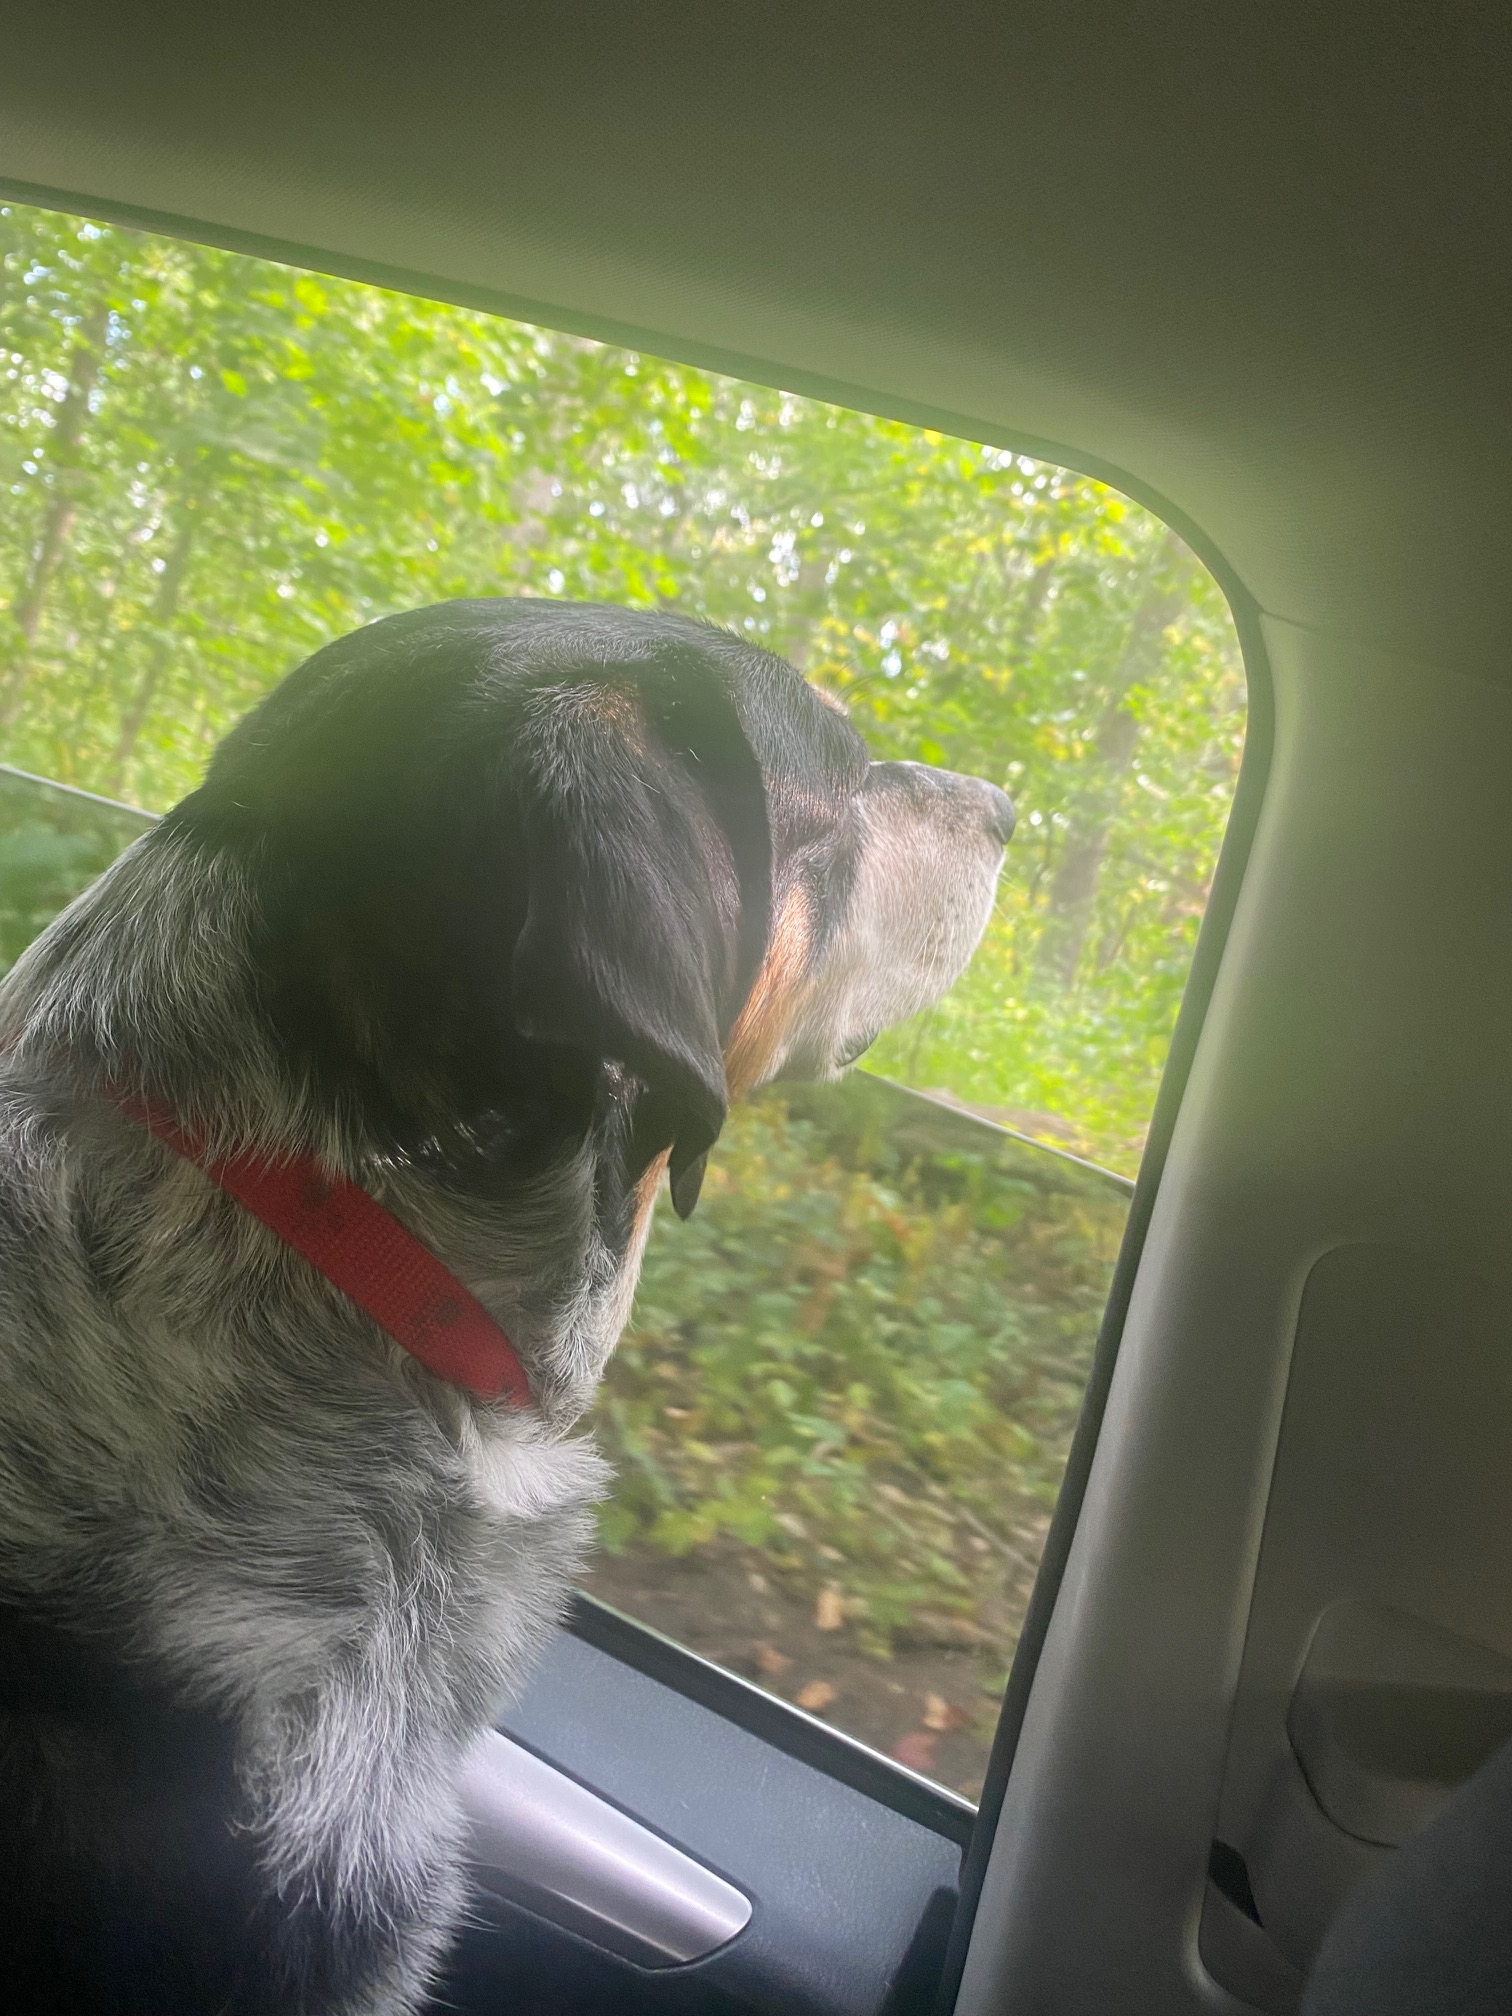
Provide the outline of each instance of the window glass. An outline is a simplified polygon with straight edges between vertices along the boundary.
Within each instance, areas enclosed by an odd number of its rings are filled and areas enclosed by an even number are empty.
[[[590,1589],[916,1768],[973,1793],[1070,1439],[1137,1161],[1236,780],[1245,719],[1242,670],[1230,615],[1212,580],[1170,530],[1107,486],[1029,458],[519,323],[53,213],[0,205],[0,598],[0,757],[17,770],[157,811],[191,788],[221,733],[292,665],[328,639],[381,614],[458,594],[526,594],[675,607],[744,630],[844,699],[875,752],[981,773],[1009,789],[1020,817],[988,938],[951,996],[880,1043],[841,1085],[773,1088],[731,1118],[692,1222],[659,1214],[633,1325],[605,1382],[597,1426],[619,1472]],[[0,958],[7,959],[130,835],[132,815],[10,775],[0,790]]]

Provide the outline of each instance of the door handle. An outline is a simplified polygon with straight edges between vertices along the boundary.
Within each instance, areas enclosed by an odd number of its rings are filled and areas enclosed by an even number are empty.
[[[469,1861],[478,1886],[646,1968],[665,1968],[703,1958],[734,1938],[750,1920],[754,1906],[744,1893],[671,1842],[510,1738],[492,1731],[469,1752],[463,1772],[463,1797],[469,1825]]]

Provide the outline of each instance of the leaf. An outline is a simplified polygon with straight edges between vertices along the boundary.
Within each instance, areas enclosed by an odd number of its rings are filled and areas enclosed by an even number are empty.
[[[826,1585],[817,1593],[814,1620],[817,1629],[826,1632],[838,1631],[844,1624],[846,1615],[844,1599],[841,1591],[831,1585]]]
[[[924,1728],[931,1731],[942,1733],[962,1728],[970,1719],[967,1711],[952,1704],[945,1697],[933,1692],[925,1694],[925,1704],[921,1720]]]
[[[826,1709],[838,1698],[839,1690],[829,1682],[822,1680],[815,1680],[806,1684],[794,1698],[798,1706],[811,1713],[819,1713]]]
[[[894,1744],[888,1754],[896,1761],[913,1771],[926,1775],[935,1771],[935,1755],[938,1739],[936,1735],[924,1730],[916,1730],[906,1734]]]

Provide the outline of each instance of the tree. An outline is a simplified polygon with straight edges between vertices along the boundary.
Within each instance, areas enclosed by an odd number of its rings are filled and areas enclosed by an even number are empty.
[[[997,916],[975,965],[950,1000],[878,1049],[879,1062],[1128,1166],[1138,1151],[1235,780],[1243,729],[1243,680],[1229,614],[1213,583],[1166,527],[1104,486],[1018,456],[572,337],[214,250],[14,206],[0,206],[0,595],[0,732],[7,761],[156,807],[191,787],[218,735],[286,670],[328,638],[391,610],[459,594],[540,594],[682,608],[769,644],[845,699],[875,752],[979,771],[1010,789],[1021,815]]]
[[[1188,599],[1191,557],[1168,529],[1150,554],[1122,648],[1107,681],[1102,707],[1078,781],[1063,810],[1065,827],[1059,860],[1049,883],[1044,922],[1036,952],[1038,968],[1069,989],[1076,977],[1095,907],[1099,879],[1119,805],[1122,785],[1134,761],[1141,719],[1129,696],[1158,673],[1166,633],[1179,618]]]

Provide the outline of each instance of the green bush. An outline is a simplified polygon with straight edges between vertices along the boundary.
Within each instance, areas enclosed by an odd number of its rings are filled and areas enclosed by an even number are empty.
[[[836,1591],[862,1642],[881,1652],[921,1610],[947,1613],[990,1640],[1007,1559],[1033,1560],[1059,1485],[1127,1203],[1113,1184],[962,1123],[949,1146],[909,1137],[915,1100],[859,1076],[836,1088],[777,1089],[732,1115],[691,1222],[661,1213],[650,1244],[632,1326],[613,1363],[599,1405],[600,1435],[620,1474],[601,1529],[611,1551],[636,1541],[676,1555],[731,1537],[764,1551],[767,1565],[798,1589]]]

